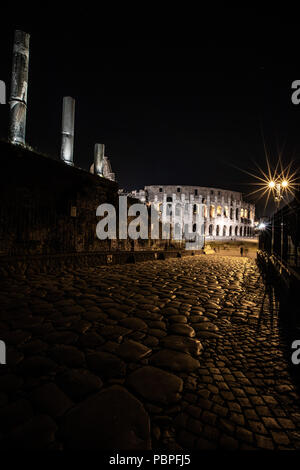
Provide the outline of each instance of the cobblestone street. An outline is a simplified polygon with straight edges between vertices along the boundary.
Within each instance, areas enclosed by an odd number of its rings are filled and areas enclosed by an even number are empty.
[[[81,449],[157,449],[173,451],[197,449],[300,449],[300,400],[290,377],[284,342],[276,308],[265,294],[265,288],[254,259],[231,256],[203,255],[159,261],[83,269],[57,274],[12,274],[0,284],[0,337],[7,345],[7,365],[0,366],[0,448]]]

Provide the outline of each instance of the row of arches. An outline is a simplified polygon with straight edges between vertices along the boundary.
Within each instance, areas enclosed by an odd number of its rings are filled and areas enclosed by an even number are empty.
[[[240,226],[242,227],[235,226],[231,226],[227,227],[225,224],[222,228],[220,225],[213,226],[215,225],[211,224],[208,227],[208,236],[225,237],[249,237],[253,235],[252,227],[248,226]],[[180,237],[183,232],[183,228],[180,224],[176,223],[173,228],[175,237]],[[202,223],[199,235],[205,235],[205,227]],[[196,232],[197,228],[195,223],[192,228],[192,232]],[[187,225],[186,229],[186,233],[189,233],[189,229]]]
[[[208,232],[209,236],[220,236],[225,237],[230,236],[228,237],[236,236],[245,237],[250,236],[252,235],[252,231],[250,226],[246,226],[242,227],[234,226],[236,227],[230,226],[228,227],[224,225],[221,229],[220,225],[216,225],[215,232],[214,234],[214,225],[210,224],[209,227]]]
[[[223,207],[219,205],[218,206],[210,205],[209,208],[205,205],[203,205],[202,210],[202,216],[206,218],[209,216],[209,218],[214,218],[219,216],[223,216],[232,220],[239,220],[240,218],[251,219],[253,218],[253,211],[242,208],[236,208],[235,210],[226,206]],[[179,215],[188,208],[189,205],[183,206],[179,203],[168,203],[166,207],[166,214],[170,216],[175,209],[175,215]],[[199,207],[196,203],[193,206],[193,213],[195,214],[199,212]],[[159,203],[158,208],[161,212],[161,207],[164,203]]]

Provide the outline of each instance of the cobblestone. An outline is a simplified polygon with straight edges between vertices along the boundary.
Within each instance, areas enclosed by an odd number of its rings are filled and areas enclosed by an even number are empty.
[[[59,274],[9,274],[0,282],[0,339],[7,343],[7,366],[0,366],[0,448],[57,449],[89,448],[142,449],[150,448],[170,450],[191,449],[300,449],[300,414],[299,395],[290,377],[286,355],[285,337],[277,310],[265,294],[265,287],[253,259],[230,256],[225,257],[212,255],[181,258],[135,264],[79,268],[71,271],[65,270]],[[111,419],[116,406],[119,414],[115,422]]]

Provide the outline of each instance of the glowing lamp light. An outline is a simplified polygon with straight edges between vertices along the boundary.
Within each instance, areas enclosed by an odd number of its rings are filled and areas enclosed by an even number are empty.
[[[270,189],[271,188],[274,188],[275,186],[275,182],[274,181],[270,181],[268,185]]]
[[[288,185],[288,181],[287,180],[283,180],[281,184],[283,188],[284,187],[287,187]]]
[[[266,226],[264,223],[260,223],[258,227],[258,229],[263,230],[267,227]]]

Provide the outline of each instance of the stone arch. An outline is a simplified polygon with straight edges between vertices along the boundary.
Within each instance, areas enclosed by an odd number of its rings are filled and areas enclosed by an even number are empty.
[[[221,216],[222,214],[222,207],[223,206],[219,205],[217,207],[217,216]]]
[[[174,231],[174,238],[177,239],[181,239],[182,237],[182,228],[181,224],[177,222],[176,224],[175,222]]]
[[[211,223],[209,226],[209,235],[212,236],[213,234],[213,226]]]
[[[227,235],[227,228],[224,224],[223,229],[223,237],[226,237]]]
[[[238,236],[238,226],[236,226],[235,229],[235,236]]]
[[[210,207],[210,217],[213,218],[215,217],[215,207],[216,206],[212,205]]]
[[[239,210],[240,209],[236,208],[236,220],[240,219],[239,218]]]
[[[172,214],[172,203],[171,205],[170,203],[166,205],[166,214],[167,216],[171,216]]]
[[[230,226],[229,229],[229,235],[231,238],[232,234],[232,226]]]
[[[220,227],[218,224],[216,227],[216,236],[219,236],[220,234]]]
[[[243,228],[241,225],[239,233],[241,238],[243,235]]]
[[[245,225],[244,230],[244,237],[248,236],[247,235],[247,228]]]
[[[182,208],[181,204],[176,204],[175,207],[175,215],[177,216],[181,216],[182,214]]]

